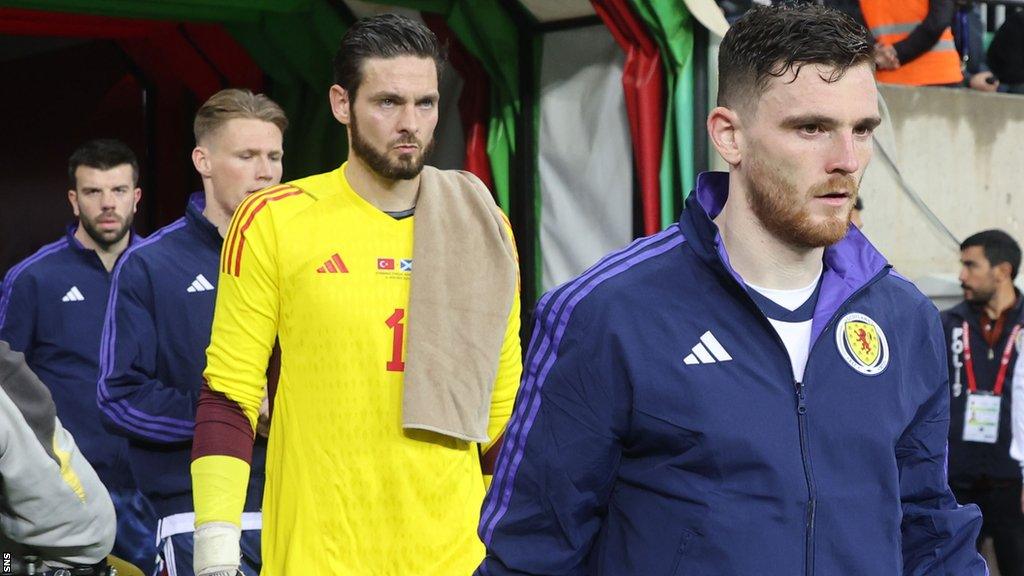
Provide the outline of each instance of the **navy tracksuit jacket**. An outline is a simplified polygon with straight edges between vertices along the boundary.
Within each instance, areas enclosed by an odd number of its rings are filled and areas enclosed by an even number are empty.
[[[94,250],[86,248],[74,237],[78,223],[69,226],[64,237],[43,247],[7,272],[0,295],[0,339],[8,342],[12,350],[23,352],[30,367],[48,387],[56,404],[58,417],[74,437],[82,453],[94,468],[108,490],[131,490],[136,486],[127,461],[127,446],[125,440],[104,429],[95,400],[96,381],[98,373],[99,343],[111,280],[111,276]],[[132,245],[139,241],[132,233]]]
[[[946,451],[949,398],[944,343],[937,310],[911,283],[893,273],[881,255],[852,226],[846,238],[825,251],[823,278],[812,324],[812,345],[803,382],[795,382],[786,348],[730,266],[712,219],[724,206],[728,191],[727,174],[702,174],[679,224],[606,257],[579,278],[548,293],[539,302],[523,380],[488,497],[483,506],[479,532],[488,550],[478,575],[699,576],[894,576],[981,576],[988,572],[974,545],[982,521],[976,506],[959,507],[946,484]]]
[[[151,501],[160,518],[193,510],[190,467],[196,405],[202,383],[213,317],[222,238],[215,227],[201,214],[204,208],[202,192],[191,197],[185,216],[166,226],[127,251],[115,267],[101,346],[97,400],[107,426],[129,439],[130,462],[141,490]],[[254,449],[246,511],[259,510],[261,504],[266,442],[259,438]]]

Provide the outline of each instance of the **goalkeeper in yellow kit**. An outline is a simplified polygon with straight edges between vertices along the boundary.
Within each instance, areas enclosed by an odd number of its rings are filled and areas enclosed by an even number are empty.
[[[196,520],[194,565],[196,575],[235,574],[238,564],[238,534],[256,420],[265,391],[270,400],[271,417],[263,510],[263,575],[336,574],[412,576],[470,574],[485,554],[475,532],[488,472],[512,409],[520,375],[519,302],[514,251],[508,226],[479,181],[463,173],[445,172],[424,166],[438,118],[438,80],[443,62],[434,34],[417,22],[391,14],[358,21],[347,33],[335,58],[335,85],[329,90],[333,114],[349,130],[349,160],[336,170],[264,190],[249,197],[236,212],[222,251],[219,289],[203,391],[198,409],[192,467]],[[473,342],[432,342],[418,362],[419,371],[449,370],[455,378],[420,379],[412,391],[413,345],[460,317],[475,306],[499,312],[493,339],[483,328]],[[427,207],[459,195],[449,186],[437,194],[435,182],[459,183],[463,190],[484,190],[479,229],[494,232],[475,237],[444,238],[460,229],[460,221],[429,225]],[[426,292],[444,290],[443,274],[463,274],[508,260],[508,275],[494,274],[494,291],[459,297],[436,296],[430,306],[415,303]],[[455,405],[442,413],[481,414],[479,429],[460,432],[459,424],[409,422],[416,408]],[[453,392],[452,384],[469,356],[492,359],[486,383],[469,377],[469,388]],[[469,251],[459,267],[423,248],[436,242]],[[495,258],[472,256],[474,245],[506,246]],[[266,378],[275,342],[280,346],[280,377]],[[460,334],[460,326],[450,326],[447,334]]]

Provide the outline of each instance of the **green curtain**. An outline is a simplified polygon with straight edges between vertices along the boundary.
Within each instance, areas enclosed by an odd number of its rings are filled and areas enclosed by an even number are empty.
[[[515,152],[516,118],[520,112],[519,91],[519,39],[515,24],[497,0],[371,0],[376,3],[404,7],[442,15],[449,26],[469,52],[480,61],[491,80],[491,117],[489,123],[487,148],[494,180],[495,190],[499,205],[508,214],[511,189],[510,173],[512,156]]]
[[[330,114],[327,91],[332,82],[331,61],[340,39],[350,23],[344,22],[327,0],[17,0],[4,2],[6,6],[30,9],[79,13],[113,17],[221,23],[243,47],[272,81],[267,93],[280,104],[288,116],[290,124],[286,137],[285,180],[333,169],[343,161],[347,153],[345,130]]]
[[[531,164],[535,167],[533,177],[533,197],[522,201],[529,201],[534,217],[533,229],[528,232],[532,235],[532,256],[534,278],[532,294],[524,294],[522,310],[531,311],[537,299],[543,294],[543,265],[540,236],[542,213],[542,203],[540,173],[537,167],[539,159],[539,140],[541,113],[540,102],[541,80],[543,56],[544,34],[535,34],[532,40],[533,69],[534,73],[533,85],[535,89],[532,95],[533,107],[533,115],[530,120],[531,132],[531,146],[534,151],[534,157]],[[533,327],[529,321],[531,312],[523,314],[524,336],[528,336]],[[532,296],[531,301],[527,304],[526,296]],[[523,337],[523,341],[529,341],[527,337]]]
[[[664,229],[676,220],[683,202],[695,183],[693,112],[694,69],[692,60],[693,44],[693,19],[682,0],[630,0],[631,4],[646,25],[659,46],[666,68],[666,122],[660,179],[661,189],[661,224]]]

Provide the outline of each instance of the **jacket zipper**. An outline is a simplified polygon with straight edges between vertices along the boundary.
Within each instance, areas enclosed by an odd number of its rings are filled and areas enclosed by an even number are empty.
[[[805,525],[806,536],[805,541],[805,576],[814,576],[814,536],[817,501],[817,493],[810,459],[805,383],[797,380],[790,364],[789,365],[797,402],[797,412],[801,457],[808,490],[808,496]],[[891,267],[886,265],[883,269],[847,297],[830,318],[818,338],[810,344],[807,361],[809,363],[816,345],[839,315],[846,303],[852,301],[857,295],[887,274]],[[756,305],[741,285],[739,289],[758,313],[785,354],[785,358],[789,364],[788,350],[778,333]]]
[[[806,576],[814,576],[814,536],[817,501],[816,485],[814,480],[809,451],[809,438],[807,428],[807,412],[805,382],[797,382],[793,374],[796,389],[797,401],[797,413],[800,437],[802,459],[809,492],[806,526],[807,533],[805,554]],[[811,343],[805,370],[805,375],[814,350],[818,343],[822,340],[821,336],[830,331],[831,326],[843,310],[845,305],[867,288],[889,273],[890,267],[886,265],[882,270],[847,297],[830,318],[816,340]],[[780,343],[782,338],[777,338]]]
[[[806,575],[812,576],[814,572],[813,566],[814,558],[813,553],[814,543],[815,517],[817,500],[816,487],[810,460],[807,420],[806,414],[807,410],[805,390],[803,382],[796,381],[794,377],[795,388],[797,399],[797,413],[801,454],[808,491],[808,496],[805,525],[807,535],[805,545],[805,559]]]

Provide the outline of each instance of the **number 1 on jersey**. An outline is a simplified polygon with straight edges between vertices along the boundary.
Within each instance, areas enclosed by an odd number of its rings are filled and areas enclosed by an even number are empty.
[[[387,362],[386,367],[387,371],[404,372],[404,361],[402,356],[404,340],[404,330],[405,326],[402,322],[405,315],[404,309],[397,308],[391,316],[385,322],[388,327],[392,329],[393,333],[392,350],[392,358]]]

